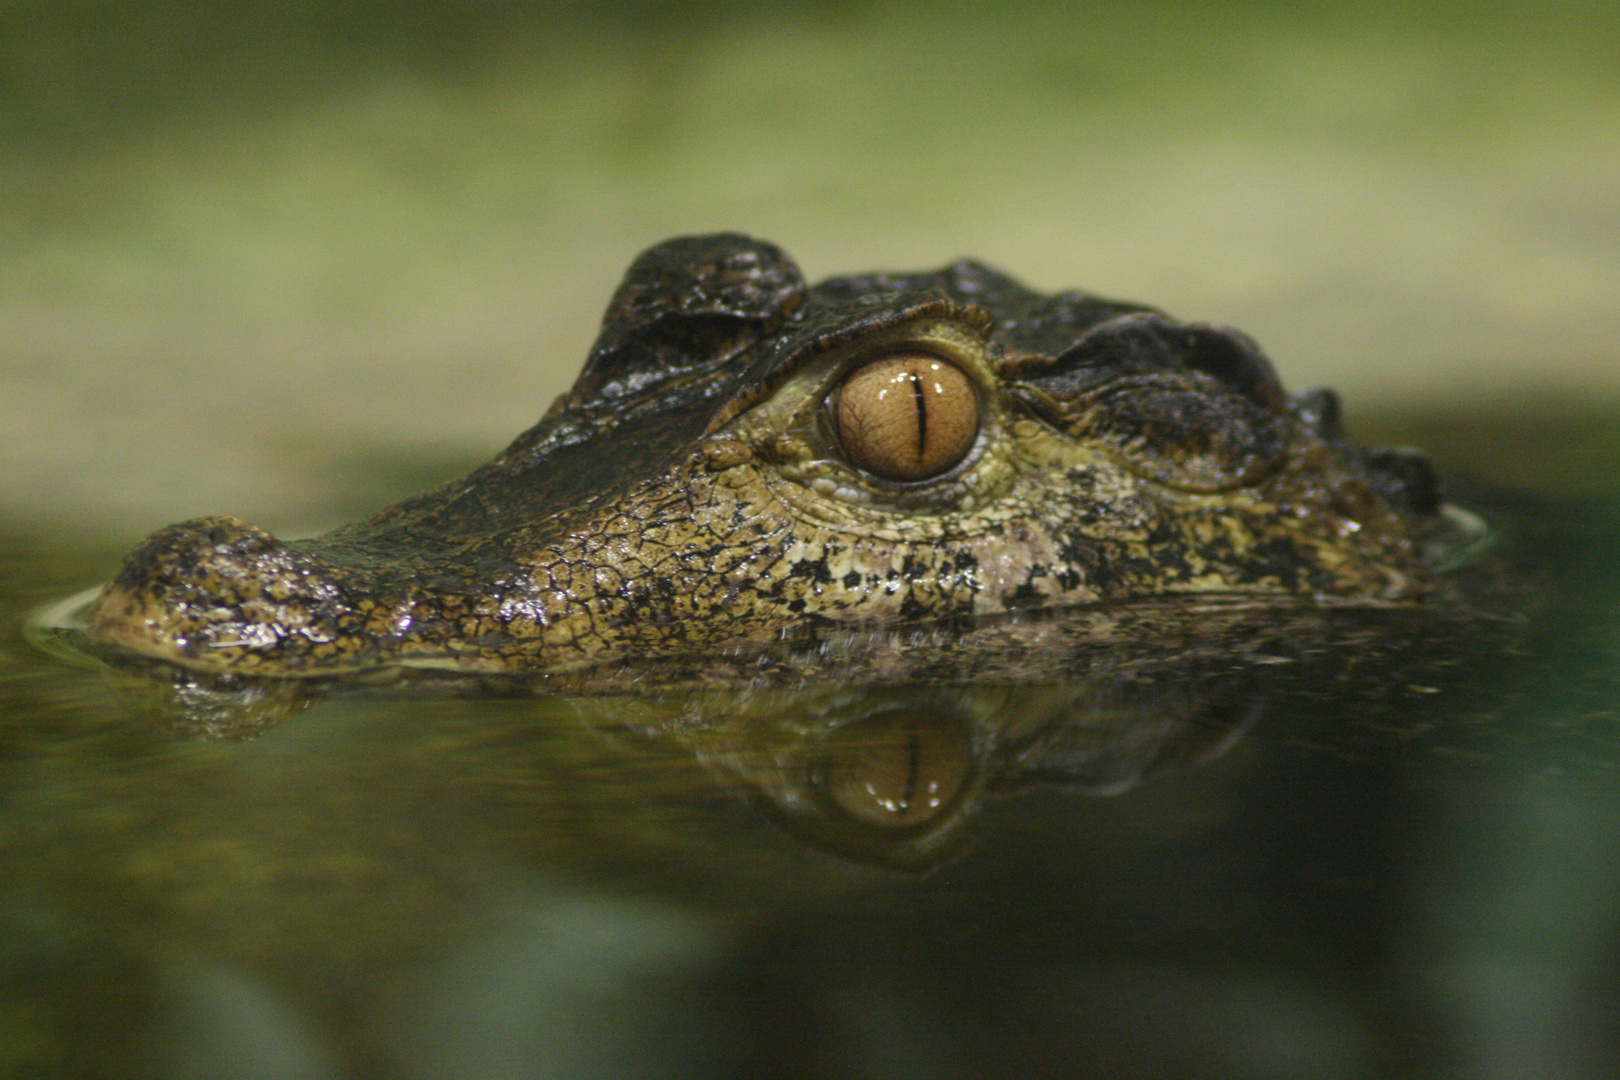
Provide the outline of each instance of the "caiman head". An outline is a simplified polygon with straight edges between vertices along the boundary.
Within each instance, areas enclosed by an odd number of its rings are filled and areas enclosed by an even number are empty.
[[[482,672],[559,672],[654,657],[715,655],[784,640],[811,642],[830,628],[954,624],[1017,613],[1187,593],[1395,600],[1423,594],[1446,516],[1429,466],[1414,452],[1360,449],[1343,442],[1331,393],[1288,396],[1253,341],[1230,328],[1178,323],[1151,309],[1076,292],[1041,296],[977,262],[961,262],[933,273],[851,275],[810,287],[778,247],[734,234],[674,239],[645,251],[627,271],[575,387],[495,460],[461,479],[318,538],[284,541],[231,517],[201,518],[162,529],[134,551],[87,615],[90,639],[208,672],[310,677],[401,663]]]

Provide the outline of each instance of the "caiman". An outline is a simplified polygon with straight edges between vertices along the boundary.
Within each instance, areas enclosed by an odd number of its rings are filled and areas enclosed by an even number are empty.
[[[736,234],[670,239],[638,256],[611,300],[581,376],[533,428],[472,474],[317,538],[284,541],[232,517],[204,517],[164,528],[136,549],[87,613],[89,640],[210,673],[310,677],[400,665],[475,673],[545,675],[680,656],[722,655],[859,628],[923,628],[925,638],[991,620],[1155,598],[1158,609],[1220,597],[1297,598],[1310,604],[1420,600],[1459,528],[1423,455],[1347,444],[1330,391],[1288,394],[1254,340],[1225,326],[1180,323],[1151,308],[1074,291],[1045,296],[978,262],[962,261],[933,272],[843,275],[810,287],[782,249]]]

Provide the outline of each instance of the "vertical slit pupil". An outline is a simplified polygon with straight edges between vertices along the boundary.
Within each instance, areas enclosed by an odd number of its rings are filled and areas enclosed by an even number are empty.
[[[922,378],[916,373],[912,371],[910,378],[917,415],[917,434],[918,456],[921,457],[927,445],[927,408]]]

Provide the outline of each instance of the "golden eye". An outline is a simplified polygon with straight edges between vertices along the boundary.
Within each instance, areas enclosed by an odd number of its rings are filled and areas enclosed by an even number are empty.
[[[852,464],[883,479],[905,482],[924,480],[942,474],[960,462],[972,446],[978,433],[979,412],[977,395],[971,381],[954,365],[925,354],[895,354],[872,362],[849,374],[838,390],[832,412],[838,439]]]

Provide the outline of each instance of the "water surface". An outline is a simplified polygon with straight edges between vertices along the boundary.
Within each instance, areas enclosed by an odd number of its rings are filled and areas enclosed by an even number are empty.
[[[1250,644],[1149,657],[1103,652],[1025,681],[594,698],[336,693],[305,707],[240,716],[196,698],[186,710],[139,678],[42,654],[17,635],[24,612],[106,575],[126,541],[15,527],[0,539],[0,598],[9,630],[0,665],[0,1075],[20,1077],[930,1077],[1611,1076],[1620,1063],[1620,499],[1462,492],[1498,526],[1511,603],[1438,619],[1388,612],[1250,628]]]

